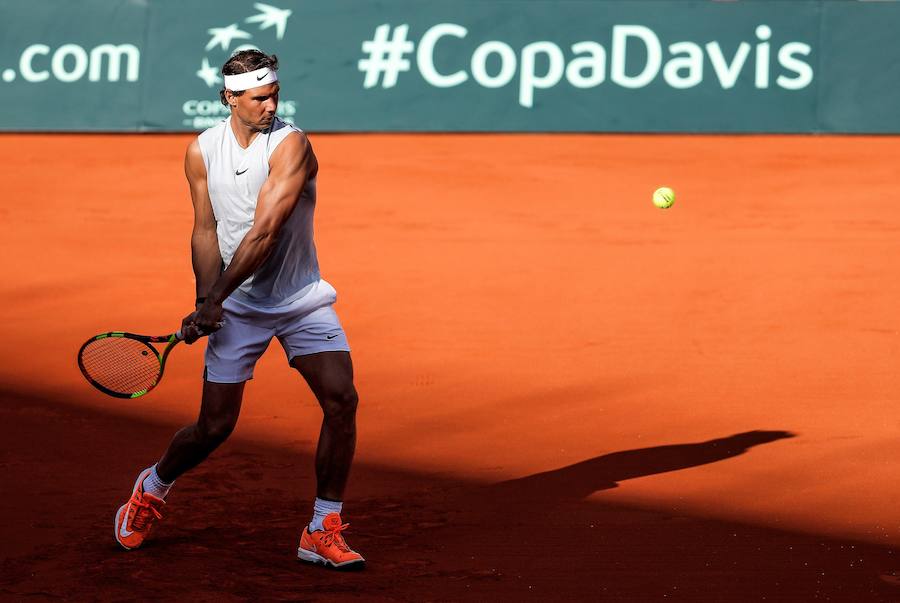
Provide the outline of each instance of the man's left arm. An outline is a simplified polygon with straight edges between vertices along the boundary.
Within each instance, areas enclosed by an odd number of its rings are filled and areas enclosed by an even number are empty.
[[[299,132],[286,137],[271,156],[269,175],[259,192],[253,225],[244,237],[236,250],[228,267],[219,277],[208,292],[206,300],[198,311],[195,321],[196,326],[205,332],[214,331],[222,316],[222,304],[227,297],[262,265],[275,246],[280,230],[294,209],[308,180],[315,175],[318,168],[317,161],[305,133]]]

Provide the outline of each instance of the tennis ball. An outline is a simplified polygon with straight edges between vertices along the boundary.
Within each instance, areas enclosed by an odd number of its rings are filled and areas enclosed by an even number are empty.
[[[657,208],[666,209],[672,206],[675,200],[675,193],[670,187],[662,187],[654,191],[652,198],[653,203]]]

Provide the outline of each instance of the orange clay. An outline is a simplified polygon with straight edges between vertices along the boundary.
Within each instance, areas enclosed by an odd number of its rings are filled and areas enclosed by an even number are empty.
[[[632,600],[659,600],[667,592],[726,600],[732,587],[748,596],[808,600],[815,593],[864,601],[880,571],[899,565],[886,548],[900,544],[895,500],[900,499],[898,420],[900,204],[895,201],[900,138],[838,136],[310,135],[320,164],[316,233],[322,273],[338,290],[337,310],[350,339],[360,396],[359,445],[343,511],[370,563],[365,584],[345,587],[359,596],[458,600],[545,597],[583,601],[611,593]],[[1,541],[22,571],[37,563],[57,588],[42,584],[39,577],[5,578],[5,593],[56,592],[79,599],[70,566],[39,555],[60,529],[96,544],[109,537],[98,518],[114,505],[134,471],[158,458],[176,429],[197,417],[203,344],[181,349],[154,395],[132,402],[112,401],[83,383],[74,356],[84,338],[99,331],[170,332],[192,307],[194,295],[189,250],[191,211],[182,165],[187,135],[2,135],[0,141],[3,174],[3,340],[0,369],[9,404],[2,424],[12,461],[5,466]],[[203,597],[197,571],[229,575],[239,596],[316,596],[297,584],[331,585],[327,578],[287,578],[274,560],[291,555],[291,535],[308,521],[314,494],[312,457],[322,411],[276,345],[258,365],[234,439],[172,491],[183,511],[166,523],[146,589],[169,571],[165,597]],[[129,573],[101,544],[89,545],[95,589],[79,598],[122,597],[97,568]],[[60,501],[80,501],[85,482],[95,504],[45,530],[42,521]],[[720,443],[756,429],[796,434],[721,453]],[[651,194],[659,186],[673,187],[679,201],[666,212],[652,207]],[[515,496],[491,497],[480,489],[518,478]],[[229,497],[235,509],[197,510],[206,496]],[[238,569],[271,558],[260,584]],[[210,566],[192,546],[216,547],[217,567]],[[52,479],[55,500],[41,493]]]

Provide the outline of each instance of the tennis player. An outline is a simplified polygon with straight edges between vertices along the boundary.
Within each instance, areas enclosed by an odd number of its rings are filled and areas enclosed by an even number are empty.
[[[197,422],[179,430],[158,462],[139,473],[129,500],[116,513],[115,538],[125,549],[139,548],[161,516],[165,498],[177,478],[200,463],[230,435],[238,419],[245,382],[252,378],[254,366],[274,336],[282,346],[290,365],[304,377],[324,412],[315,460],[317,491],[311,522],[302,530],[297,555],[300,560],[343,569],[362,569],[365,559],[347,545],[342,533],[348,526],[341,520],[342,500],[355,449],[357,396],[348,341],[332,305],[337,301],[335,289],[321,278],[313,238],[313,218],[316,201],[317,161],[306,134],[276,117],[279,93],[277,58],[253,49],[236,53],[221,69],[225,80],[220,100],[231,109],[230,118],[200,134],[187,148],[185,166],[195,214],[191,243],[197,295],[196,310],[184,318],[182,327],[189,344],[208,332],[201,408]]]

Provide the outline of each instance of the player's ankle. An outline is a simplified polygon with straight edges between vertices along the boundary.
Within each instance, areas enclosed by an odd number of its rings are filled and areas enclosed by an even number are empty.
[[[323,521],[326,516],[331,513],[335,513],[340,514],[342,510],[342,501],[335,501],[324,499],[317,497],[314,504],[314,512],[308,528],[310,532],[323,529]]]
[[[166,482],[161,479],[157,471],[157,466],[155,463],[151,468],[150,472],[143,482],[142,487],[145,492],[151,494],[157,498],[164,499],[167,495],[174,484],[174,480],[170,482]]]

